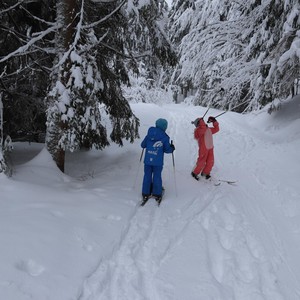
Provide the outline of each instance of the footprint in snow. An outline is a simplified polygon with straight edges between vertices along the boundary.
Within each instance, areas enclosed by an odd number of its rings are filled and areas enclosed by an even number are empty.
[[[60,211],[53,211],[51,212],[53,216],[58,217],[63,217],[64,215],[64,213]]]
[[[108,216],[104,216],[103,218],[108,220],[119,221],[121,220],[121,217],[117,215],[106,215]]]
[[[32,276],[38,276],[42,274],[45,270],[44,266],[41,265],[31,259],[25,261],[23,260],[21,261],[16,264],[16,268]]]

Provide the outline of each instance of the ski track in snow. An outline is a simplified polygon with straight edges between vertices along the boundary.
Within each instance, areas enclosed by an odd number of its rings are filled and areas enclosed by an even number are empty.
[[[155,258],[151,254],[158,245],[156,245],[155,236],[159,226],[157,223],[160,217],[160,211],[150,199],[145,207],[139,209],[131,219],[128,226],[122,235],[120,242],[115,248],[110,258],[100,264],[99,268],[88,281],[83,298],[92,299],[120,299],[157,299],[157,294],[154,283],[157,267],[163,260],[165,256]]]
[[[249,190],[243,188],[242,180],[253,180],[253,188],[261,188],[262,193],[275,193],[280,187],[271,190],[260,175],[266,167],[265,161],[255,160],[251,169],[245,172],[245,178],[226,178],[233,175],[228,170],[246,167],[245,161],[253,160],[255,154],[256,138],[241,131],[231,122],[220,122],[221,131],[215,137],[215,145],[216,161],[214,171],[224,175],[224,179],[236,179],[240,181],[236,188],[223,183],[218,188],[207,182],[197,182],[190,178],[190,173],[197,159],[198,146],[193,139],[194,126],[189,123],[204,113],[203,108],[175,106],[169,106],[165,113],[169,122],[168,132],[176,147],[175,155],[180,163],[176,167],[176,177],[173,178],[173,167],[170,157],[165,157],[166,184],[177,187],[176,180],[187,187],[181,187],[177,197],[167,189],[166,196],[159,209],[152,198],[144,207],[135,208],[121,237],[108,257],[102,259],[98,267],[85,282],[79,300],[94,300],[98,299],[113,300],[178,300],[186,299],[193,300],[242,300],[286,300],[283,290],[276,275],[276,270],[283,265],[289,275],[293,277],[294,283],[291,287],[297,286],[297,276],[284,257],[284,250],[269,219]],[[190,285],[183,286],[181,279],[189,275],[189,267],[199,276],[190,279]],[[184,196],[184,188],[195,190],[193,198],[187,200]],[[253,220],[257,219],[260,224],[251,224],[246,217],[247,213],[253,215]],[[280,148],[264,143],[267,152],[271,149],[280,152]],[[265,250],[267,243],[275,256],[268,257]],[[266,243],[261,239],[271,232],[275,232]],[[179,271],[172,268],[173,262],[183,267]],[[186,261],[178,262],[178,257],[184,257],[186,252]],[[260,235],[260,226],[264,224],[262,231],[266,234]],[[180,140],[182,144],[176,143],[176,137]],[[238,146],[233,149],[232,144]],[[291,189],[290,196],[294,195]],[[286,213],[292,215],[291,211]]]
[[[241,146],[233,149],[231,146],[231,152],[227,155],[235,157],[234,168],[238,165],[246,170],[244,180],[252,183],[253,187],[249,190],[249,185],[239,187],[239,208],[251,216],[250,220],[257,220],[259,224],[249,224],[255,231],[255,235],[258,243],[268,248],[266,253],[273,253],[273,257],[267,259],[268,264],[269,276],[266,272],[266,278],[273,278],[273,288],[269,289],[263,293],[267,299],[273,299],[268,292],[273,291],[277,284],[277,289],[282,291],[278,295],[279,299],[286,299],[282,295],[283,293],[282,288],[295,290],[295,299],[300,298],[299,287],[300,283],[294,271],[291,267],[289,263],[284,257],[289,256],[284,248],[283,242],[277,233],[278,229],[271,220],[268,211],[272,206],[272,202],[267,205],[267,209],[265,212],[262,199],[270,199],[270,195],[277,197],[280,195],[280,191],[283,187],[279,176],[276,182],[272,181],[274,177],[273,174],[268,174],[268,169],[273,165],[279,165],[279,169],[284,169],[285,162],[280,160],[272,161],[268,161],[268,152],[276,153],[279,158],[285,155],[286,150],[279,145],[271,141],[265,141],[265,137],[258,132],[252,137],[253,131],[249,132],[244,132],[232,122],[229,122],[227,118],[223,125],[226,129],[222,142],[228,150],[232,144]],[[275,271],[279,268],[284,268],[290,279],[291,287],[279,287],[278,280],[275,276]],[[290,211],[291,206],[283,203],[282,207],[279,207],[279,211],[272,211],[272,215],[278,215],[278,220],[282,217],[281,210],[286,210]],[[264,148],[267,154],[262,157],[257,155],[255,151],[257,146],[261,153]],[[297,193],[293,192],[286,193],[284,197],[293,199]],[[252,168],[249,169],[249,161],[253,161]],[[261,198],[257,198],[257,194],[261,194]],[[287,222],[277,222],[281,225]],[[294,211],[295,216],[300,213]],[[294,216],[287,213],[287,217]],[[261,250],[263,258],[265,252]],[[285,229],[289,231],[290,227]],[[260,271],[262,274],[265,270]],[[255,193],[251,192],[255,189]],[[290,245],[290,242],[286,244]]]

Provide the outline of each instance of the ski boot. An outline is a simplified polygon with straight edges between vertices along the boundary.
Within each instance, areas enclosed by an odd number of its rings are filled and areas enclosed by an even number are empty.
[[[147,195],[143,194],[143,196],[141,206],[144,206],[149,199],[150,197],[150,195]]]
[[[154,197],[158,205],[159,206],[162,200],[162,196],[156,196],[158,195],[155,196],[154,194]]]
[[[196,180],[199,181],[199,176],[197,175],[193,172],[191,172],[191,176]]]
[[[211,175],[209,174],[201,173],[201,176],[208,180],[209,179],[211,178]]]

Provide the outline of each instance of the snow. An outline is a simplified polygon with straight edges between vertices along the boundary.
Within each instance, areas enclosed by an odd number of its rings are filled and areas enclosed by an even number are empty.
[[[166,155],[163,176],[166,193],[160,208],[151,200],[143,207],[139,207],[143,167],[139,160],[141,154],[140,139],[131,144],[126,142],[124,148],[113,145],[103,151],[85,151],[66,154],[66,174],[60,173],[42,144],[15,143],[13,152],[10,158],[13,164],[13,175],[10,179],[0,173],[0,231],[1,241],[0,298],[12,300],[76,300],[126,300],[183,300],[232,300],[296,300],[300,298],[300,188],[299,184],[300,168],[299,162],[300,134],[300,96],[282,105],[282,109],[269,115],[266,108],[246,115],[228,112],[219,118],[220,132],[214,135],[215,151],[215,164],[212,174],[214,178],[238,180],[235,186],[223,183],[219,186],[203,180],[197,183],[190,175],[197,157],[197,145],[193,138],[194,126],[190,123],[206,111],[206,107],[196,107],[185,104],[132,103],[131,107],[141,121],[140,134],[142,140],[149,126],[154,125],[156,119],[162,117],[169,121],[167,132],[177,148],[174,153],[175,167],[172,162],[172,155]],[[222,111],[211,109],[206,117],[218,114]]]

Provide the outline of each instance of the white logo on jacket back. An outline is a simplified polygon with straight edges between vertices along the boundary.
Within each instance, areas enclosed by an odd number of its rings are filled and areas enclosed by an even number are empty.
[[[153,146],[155,148],[162,147],[163,145],[162,141],[158,141],[154,143]]]
[[[158,141],[154,143],[152,147],[156,150],[149,150],[146,152],[152,155],[157,156],[158,154],[158,148],[163,147],[163,145],[162,141]],[[149,157],[150,161],[153,161],[153,158],[150,157],[150,159]]]

